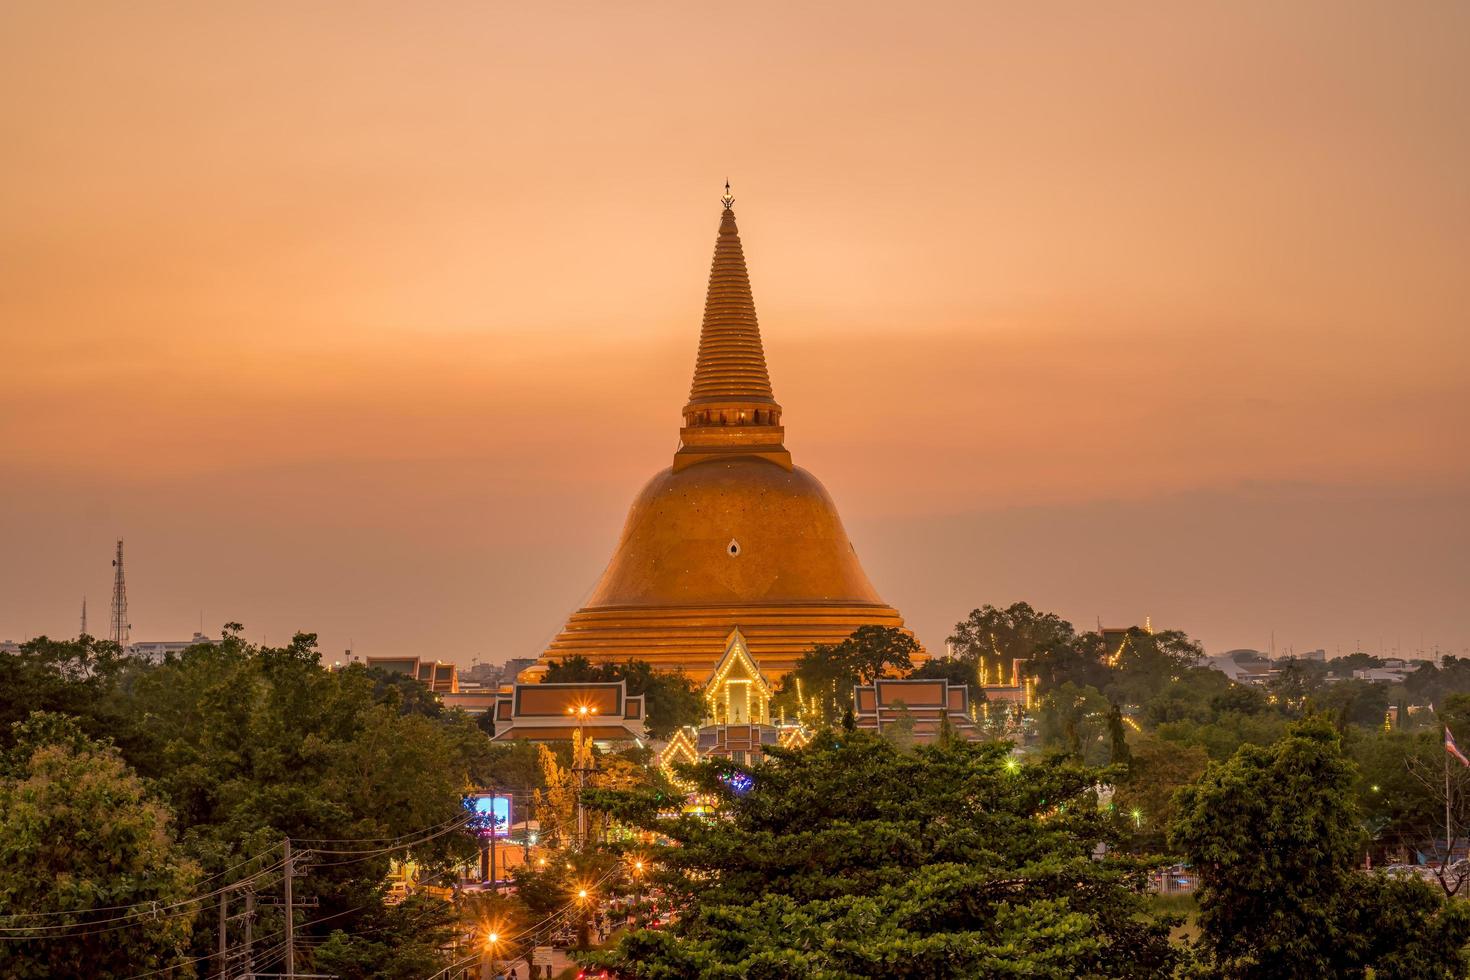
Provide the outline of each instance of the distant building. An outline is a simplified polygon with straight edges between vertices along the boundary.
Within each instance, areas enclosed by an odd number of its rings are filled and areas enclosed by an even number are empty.
[[[1098,632],[1102,639],[1104,650],[1104,659],[1108,666],[1117,667],[1128,647],[1130,634],[1137,629],[1146,634],[1153,634],[1151,618],[1146,616],[1144,624],[1140,627],[1099,627]]]
[[[1363,669],[1357,669],[1352,672],[1353,679],[1375,682],[1385,682],[1395,684],[1402,683],[1411,674],[1418,669],[1418,664],[1407,664],[1401,661],[1396,662],[1390,661],[1383,666]]]
[[[16,655],[21,654],[21,645],[11,640],[0,642],[0,653]]]
[[[1271,661],[1261,660],[1237,659],[1233,653],[1206,657],[1201,661],[1201,665],[1223,673],[1231,680],[1240,684],[1260,687],[1265,685],[1280,671]]]
[[[1218,656],[1232,658],[1238,661],[1257,660],[1265,660],[1269,659],[1265,652],[1249,648],[1236,648],[1225,652]]]
[[[531,657],[527,658],[513,658],[508,660],[501,666],[499,679],[499,683],[504,684],[519,682],[534,682],[534,678],[523,678],[522,675],[538,663],[537,658]]]
[[[980,727],[971,719],[968,687],[963,684],[952,684],[946,679],[900,679],[880,678],[870,685],[860,685],[854,688],[854,719],[858,730],[880,733],[911,720],[914,740],[922,744],[936,741],[947,720],[952,732],[959,737],[974,741],[981,737]]]
[[[439,694],[455,693],[459,690],[457,673],[453,664],[432,660],[424,660],[416,656],[404,657],[366,657],[363,662],[368,667],[392,673],[404,674],[413,677],[426,685],[432,691]]]
[[[998,666],[996,682],[983,682],[980,686],[985,698],[985,705],[1002,705],[1018,710],[1028,710],[1033,707],[1035,678],[1027,673],[1027,661],[1023,659],[1014,659],[1007,679],[1004,675],[1004,665]]]
[[[644,737],[646,720],[643,695],[628,696],[625,681],[611,682],[515,684],[496,693],[493,706],[494,740],[566,741],[579,731],[595,741],[604,743],[629,741]]]
[[[195,632],[190,640],[184,641],[156,641],[134,642],[126,649],[131,655],[159,663],[171,654],[179,654],[191,647],[201,645],[216,645],[220,640]]]

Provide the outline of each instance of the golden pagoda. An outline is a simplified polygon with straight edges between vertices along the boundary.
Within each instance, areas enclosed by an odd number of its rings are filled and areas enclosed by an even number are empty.
[[[682,669],[701,679],[722,659],[730,632],[738,626],[753,655],[773,680],[785,675],[813,644],[838,642],[862,625],[903,626],[901,615],[881,600],[863,570],[828,492],[812,474],[794,465],[785,444],[781,407],[773,397],[731,196],[727,182],[691,392],[672,465],[655,475],[634,500],[614,555],[584,607],[573,614],[542,656],[542,663],[577,654],[596,662],[642,659],[661,669]]]

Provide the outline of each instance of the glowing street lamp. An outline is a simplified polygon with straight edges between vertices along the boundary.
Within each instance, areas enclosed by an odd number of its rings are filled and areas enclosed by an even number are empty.
[[[495,977],[497,969],[498,951],[501,940],[497,929],[493,925],[488,927],[482,952],[482,979]]]
[[[1142,814],[1140,809],[1134,808],[1130,814],[1135,824],[1135,828],[1140,829],[1141,825]]]
[[[578,941],[580,948],[585,949],[590,946],[591,907],[592,903],[589,888],[585,884],[577,886],[576,899],[582,909],[581,924],[580,922]]]
[[[644,867],[644,861],[640,858],[635,858],[632,865],[632,869],[634,881],[634,900],[633,913],[636,915],[641,903],[641,878]]]
[[[578,778],[577,823],[577,843],[579,848],[585,847],[587,838],[585,810],[582,800],[582,792],[585,788],[587,768],[578,764],[575,768]],[[579,739],[583,747],[582,751],[587,752],[586,743],[585,726],[589,718],[596,715],[598,711],[597,707],[584,701],[567,708],[567,713],[575,717],[578,725]]]

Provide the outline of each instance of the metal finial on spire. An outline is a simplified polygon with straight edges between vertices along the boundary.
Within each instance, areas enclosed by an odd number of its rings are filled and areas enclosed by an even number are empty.
[[[732,210],[734,201],[735,200],[731,192],[730,183],[728,179],[725,182],[724,193],[722,200],[725,210]]]

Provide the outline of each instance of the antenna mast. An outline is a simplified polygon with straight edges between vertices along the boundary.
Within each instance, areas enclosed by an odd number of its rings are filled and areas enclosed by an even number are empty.
[[[79,637],[88,635],[87,612],[87,607],[86,598],[84,594],[81,606],[80,629]]]
[[[114,583],[111,610],[110,639],[121,647],[127,647],[130,641],[130,625],[128,621],[128,612],[124,570],[123,539],[117,539],[116,556],[113,562],[114,572]]]

